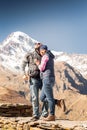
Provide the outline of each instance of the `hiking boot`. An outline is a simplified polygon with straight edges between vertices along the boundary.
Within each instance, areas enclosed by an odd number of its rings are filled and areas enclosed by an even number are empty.
[[[49,115],[49,116],[43,119],[45,121],[55,121],[55,115]]]
[[[40,116],[40,120],[44,120],[42,119],[47,118],[48,114],[44,115],[42,115]]]
[[[59,99],[61,100],[57,100],[57,106],[61,108],[62,108],[63,112],[67,111],[66,110],[66,107],[64,99]]]
[[[35,121],[39,120],[39,117],[35,116],[34,115],[31,119],[31,121]]]

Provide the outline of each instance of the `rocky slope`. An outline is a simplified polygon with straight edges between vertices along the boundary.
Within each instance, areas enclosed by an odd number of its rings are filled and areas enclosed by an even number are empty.
[[[56,116],[60,119],[78,120],[87,120],[87,103],[86,105],[87,99],[87,80],[85,79],[84,78],[79,71],[78,71],[68,64],[64,62],[57,62],[55,65],[55,69],[56,83],[54,89],[54,97],[58,99],[62,99],[61,98],[65,99],[65,101],[67,109],[65,113],[63,113],[61,109],[56,107]]]
[[[59,91],[62,91],[70,89],[74,91],[76,91],[82,94],[87,94],[87,81],[82,75],[82,74],[73,67],[68,64],[69,63],[63,62],[56,62],[55,65],[55,69],[56,83],[57,87]]]

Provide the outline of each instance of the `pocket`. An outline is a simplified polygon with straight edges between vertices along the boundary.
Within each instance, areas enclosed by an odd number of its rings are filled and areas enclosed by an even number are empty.
[[[49,85],[50,85],[50,78],[46,78],[43,80],[44,84]]]
[[[54,86],[55,80],[52,76],[52,78],[50,77],[48,77],[43,80],[43,81],[45,85],[52,87]]]

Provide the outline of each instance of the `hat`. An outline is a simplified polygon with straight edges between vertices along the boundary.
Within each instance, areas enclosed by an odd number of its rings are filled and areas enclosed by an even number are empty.
[[[48,47],[45,45],[41,45],[40,50],[42,49],[47,50],[48,50]]]

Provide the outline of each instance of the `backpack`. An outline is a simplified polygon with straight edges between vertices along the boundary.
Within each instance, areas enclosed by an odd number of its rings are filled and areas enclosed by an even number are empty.
[[[28,63],[28,72],[29,76],[35,78],[39,78],[40,76],[40,70],[39,70],[37,65],[34,63],[34,58],[35,60],[36,56],[34,53],[30,53],[27,57]]]

